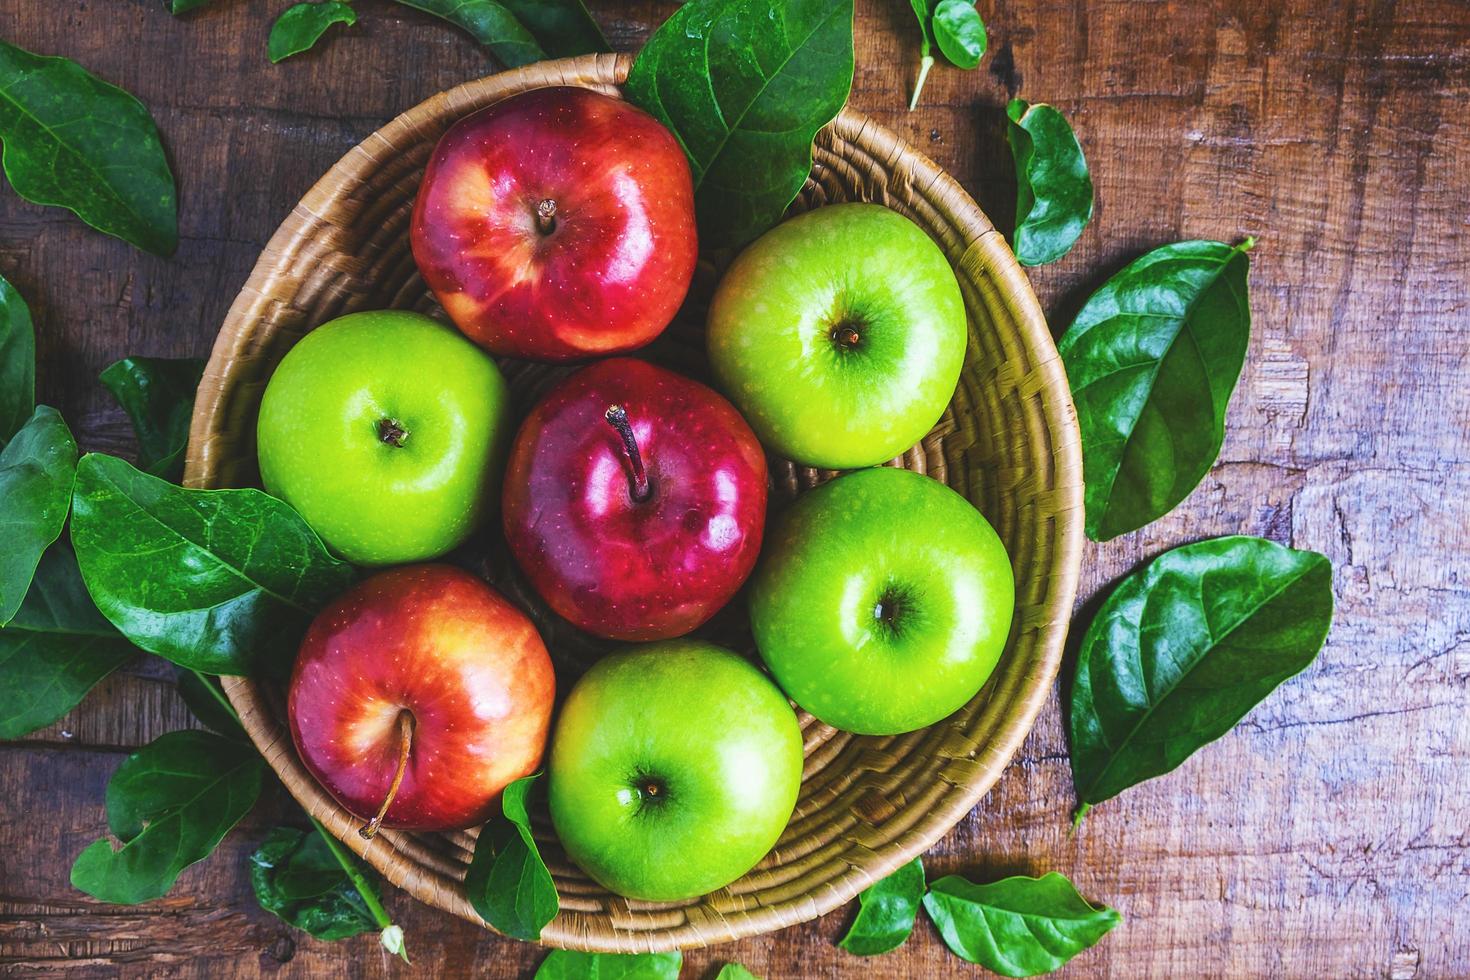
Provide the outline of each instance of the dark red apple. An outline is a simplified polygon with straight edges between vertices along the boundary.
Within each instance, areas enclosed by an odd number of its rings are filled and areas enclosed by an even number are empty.
[[[705,385],[639,360],[621,358],[595,363],[569,376],[535,406],[516,436],[503,491],[503,522],[511,552],[538,592],[559,615],[591,633],[618,640],[645,641],[680,636],[702,624],[732,597],[751,572],[761,544],[767,497],[767,471],[764,453],[749,426],[730,403]]]
[[[558,87],[533,90],[507,99],[460,120],[444,133],[427,166],[412,218],[411,248],[424,279],[452,320],[471,338],[496,355],[545,360],[565,360],[632,350],[649,342],[667,326],[687,294],[697,257],[692,177],[687,159],[673,135],[653,117],[626,102],[583,88]]]
[[[317,615],[302,644],[290,683],[287,711],[293,738],[304,764],[341,804],[370,823],[361,832],[370,838],[380,824],[404,829],[445,830],[475,826],[497,813],[502,788],[538,768],[547,737],[555,686],[552,664],[538,632],[526,616],[488,585],[467,572],[445,565],[416,565],[380,572],[356,586]]]

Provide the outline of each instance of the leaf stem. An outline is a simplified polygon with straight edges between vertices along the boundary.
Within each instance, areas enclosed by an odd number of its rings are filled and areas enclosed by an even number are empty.
[[[915,110],[928,75],[935,62],[934,57],[926,52],[921,59],[921,65],[911,100],[908,107],[910,112]]]
[[[212,677],[192,668],[186,668],[195,676],[227,713],[231,717],[239,723],[240,718],[238,713],[221,689],[214,684]]]
[[[345,850],[342,845],[316,818],[308,814],[309,819],[361,897],[380,929],[387,930],[393,926],[393,922],[351,857]],[[400,948],[397,952],[408,963],[408,958],[405,950]]]
[[[1091,803],[1080,802],[1074,813],[1071,828],[1069,834],[1074,836],[1082,821],[1092,807]]]

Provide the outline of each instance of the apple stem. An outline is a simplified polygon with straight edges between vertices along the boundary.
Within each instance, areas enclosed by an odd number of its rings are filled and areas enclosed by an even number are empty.
[[[841,347],[850,350],[857,347],[861,340],[861,335],[855,327],[849,324],[841,324],[832,331],[832,340]]]
[[[626,410],[622,405],[614,404],[605,410],[605,419],[620,435],[626,456],[630,465],[632,477],[630,484],[631,496],[636,503],[646,501],[650,495],[650,484]]]
[[[405,443],[408,437],[408,433],[397,420],[385,417],[378,422],[378,436],[383,443],[400,449]]]
[[[554,199],[547,198],[540,201],[536,209],[536,216],[537,230],[545,236],[555,230],[556,224],[555,218],[557,209],[557,205]]]
[[[388,810],[400,787],[406,771],[412,742],[413,730],[413,715],[405,709],[398,714],[400,742],[400,753],[396,771],[386,797],[379,811],[369,823],[358,831],[363,840],[371,840],[377,833]]]

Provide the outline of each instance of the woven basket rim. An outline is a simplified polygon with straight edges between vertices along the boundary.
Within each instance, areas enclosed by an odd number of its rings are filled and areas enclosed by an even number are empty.
[[[830,125],[835,134],[853,144],[872,138],[901,146],[915,183],[941,186],[973,212],[973,223],[986,229],[969,247],[982,253],[995,287],[1015,313],[1021,344],[1041,382],[1038,393],[1058,473],[1055,546],[1034,670],[986,750],[987,762],[965,783],[952,783],[938,805],[915,820],[907,841],[872,849],[870,858],[815,894],[765,905],[695,928],[619,930],[612,924],[607,935],[566,928],[561,915],[542,931],[543,945],[585,950],[621,952],[666,950],[733,940],[808,921],[851,901],[860,890],[928,850],[975,807],[1005,770],[1035,721],[1058,672],[1079,579],[1083,542],[1080,434],[1063,366],[1033,290],[1006,243],[966,192],[933,162],[866,115],[846,107]],[[288,271],[300,235],[331,205],[340,189],[339,171],[357,156],[411,135],[418,126],[454,107],[481,103],[487,91],[499,90],[523,77],[565,76],[566,84],[621,85],[632,61],[629,55],[591,55],[542,63],[474,80],[438,94],[399,115],[351,149],[301,199],[271,238],[223,322],[201,383],[191,425],[184,484],[193,487],[219,487],[221,459],[216,440],[227,417],[224,411],[231,365],[251,329],[273,302],[255,284]],[[398,853],[379,841],[365,842],[355,831],[359,822],[332,799],[304,770],[261,685],[247,677],[227,677],[223,686],[252,740],[299,804],[388,879],[423,902],[480,923],[462,894],[402,869]]]

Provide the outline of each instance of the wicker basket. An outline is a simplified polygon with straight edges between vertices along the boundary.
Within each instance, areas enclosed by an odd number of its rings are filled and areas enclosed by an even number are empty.
[[[857,737],[835,731],[802,714],[807,762],[795,815],[774,850],[747,876],[720,892],[687,903],[655,904],[626,900],[603,891],[567,862],[542,816],[537,829],[562,898],[562,912],[542,934],[547,945],[630,953],[715,943],[789,926],[830,911],[931,846],[967,813],[997,779],[1028,731],[1057,672],[1080,569],[1082,477],[1078,431],[1063,369],[1034,295],[1008,247],[963,189],[927,159],[861,114],[847,109],[817,138],[814,171],[795,207],[852,199],[880,202],[916,220],[937,240],[957,271],[970,317],[967,360],[954,400],[935,430],[896,463],[943,480],[967,496],[994,524],[1010,551],[1017,580],[1017,618],[1005,653],[991,682],[969,705],[939,725],[897,738]],[[522,90],[554,84],[583,85],[615,95],[629,68],[627,57],[604,55],[542,63],[466,84],[430,99],[394,120],[349,153],[312,188],[274,235],[226,317],[199,391],[188,452],[186,483],[198,487],[242,486],[258,482],[253,437],[259,397],[275,365],[304,331],[349,311],[389,307],[437,311],[412,263],[407,232],[413,198],[431,148],[452,120]],[[285,724],[282,691],[253,679],[229,678],[225,687],[254,742],[298,801],[393,883],[430,904],[479,923],[460,887],[475,835],[384,832],[368,843],[355,832],[360,823],[333,801],[300,764]],[[698,375],[703,369],[696,297],[690,326],[672,328],[654,354]],[[545,367],[510,362],[504,366],[520,408],[557,373]],[[547,624],[563,693],[570,686],[562,668],[587,654],[584,638]],[[778,501],[830,475],[772,462]],[[735,635],[724,642],[750,644],[738,611],[722,618]],[[702,264],[693,295],[709,295],[715,271]],[[503,587],[500,578],[506,564],[492,553],[484,566]]]

